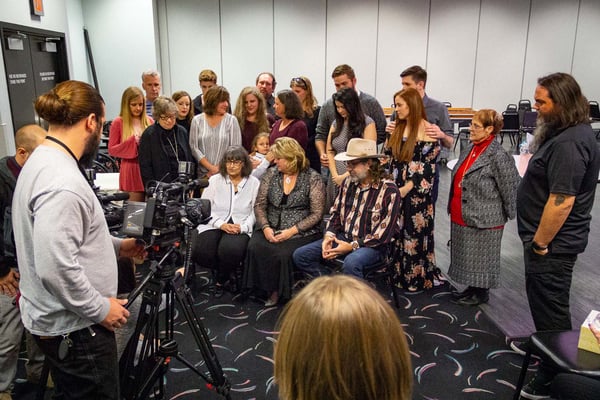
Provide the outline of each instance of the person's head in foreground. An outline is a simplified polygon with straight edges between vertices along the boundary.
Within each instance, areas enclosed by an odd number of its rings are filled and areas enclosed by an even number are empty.
[[[390,305],[372,288],[361,280],[345,275],[319,277],[314,280],[287,304],[278,322],[279,335],[274,351],[274,373],[281,400],[407,400],[411,398],[412,374],[409,350],[401,323]]]

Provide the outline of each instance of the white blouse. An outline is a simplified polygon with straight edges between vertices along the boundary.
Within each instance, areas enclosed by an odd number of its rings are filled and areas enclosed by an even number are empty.
[[[211,201],[211,213],[212,219],[206,224],[196,227],[199,233],[212,229],[220,229],[221,225],[225,224],[231,219],[234,224],[239,224],[241,228],[241,233],[251,236],[255,223],[254,206],[260,183],[258,179],[253,176],[245,177],[237,186],[238,192],[234,193],[234,186],[228,177],[218,174],[209,177],[209,186],[205,188],[201,197]]]

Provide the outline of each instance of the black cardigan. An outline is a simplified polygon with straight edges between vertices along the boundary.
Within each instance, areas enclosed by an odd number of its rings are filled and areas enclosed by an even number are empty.
[[[179,157],[179,161],[189,161],[194,163],[194,176],[197,169],[197,162],[192,155],[189,143],[189,139],[187,131],[179,125],[175,124],[173,128],[168,131],[163,128],[156,122],[145,130],[141,137],[138,150],[138,159],[140,166],[141,176],[145,186],[152,180],[167,182],[171,182],[178,177],[177,162],[172,149],[166,139],[175,137],[178,148]]]

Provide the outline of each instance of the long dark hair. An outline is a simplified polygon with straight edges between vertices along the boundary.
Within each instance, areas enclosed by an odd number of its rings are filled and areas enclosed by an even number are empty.
[[[362,138],[366,123],[365,116],[360,101],[359,97],[354,88],[345,88],[333,94],[332,98],[334,103],[334,107],[336,118],[336,128],[331,137],[336,137],[341,133],[344,123],[344,119],[339,113],[335,104],[336,101],[342,103],[348,115],[347,119],[348,127],[351,138]]]
[[[556,129],[561,130],[582,123],[589,123],[589,104],[585,96],[583,95],[580,87],[576,80],[570,75],[565,73],[555,73],[550,75],[542,77],[538,79],[538,85],[544,87],[555,104],[557,109],[556,116]]]

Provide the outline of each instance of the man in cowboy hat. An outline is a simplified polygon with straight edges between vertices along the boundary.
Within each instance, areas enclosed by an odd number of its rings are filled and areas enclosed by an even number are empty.
[[[391,181],[383,179],[383,168],[380,162],[381,155],[377,153],[376,142],[368,139],[353,138],[348,142],[347,151],[336,155],[335,160],[346,161],[350,176],[345,179],[330,212],[331,216],[327,225],[323,239],[298,248],[293,254],[294,263],[298,269],[314,276],[321,274],[321,261],[339,258],[343,259],[343,272],[363,278],[363,269],[380,261],[384,255],[392,239],[399,231],[399,221],[401,196],[396,185]]]

